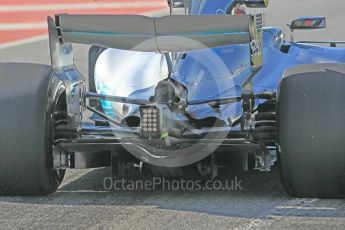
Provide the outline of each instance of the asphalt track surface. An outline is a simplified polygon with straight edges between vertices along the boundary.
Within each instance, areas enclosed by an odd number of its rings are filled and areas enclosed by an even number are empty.
[[[250,172],[229,172],[227,178],[233,178],[238,177],[242,182],[242,190],[233,191],[229,190],[173,191],[160,190],[150,191],[118,191],[106,192],[103,187],[103,180],[109,173],[108,169],[99,169],[95,170],[70,170],[67,175],[62,186],[57,193],[43,197],[0,197],[0,229],[11,229],[15,228],[24,229],[118,229],[345,229],[345,200],[299,199],[289,197],[283,190],[276,170],[270,173]],[[302,15],[323,15],[328,17],[328,29],[315,32],[299,32],[296,38],[316,40],[320,39],[345,40],[345,20],[344,16],[345,4],[343,0],[326,1],[322,0],[272,0],[272,4],[267,11],[267,24],[284,28],[294,17]],[[48,42],[44,39],[36,42],[0,49],[0,61],[20,61],[44,63],[49,64]],[[86,61],[87,47],[79,46],[75,48],[77,64],[81,71],[86,73]]]

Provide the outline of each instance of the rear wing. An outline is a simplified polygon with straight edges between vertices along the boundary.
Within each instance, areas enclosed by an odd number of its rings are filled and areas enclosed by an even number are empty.
[[[112,48],[148,52],[176,52],[194,50],[205,48],[212,47],[236,44],[250,43],[249,20],[248,16],[220,15],[172,15],[159,18],[154,18],[137,15],[75,15],[63,14],[56,16],[56,25],[59,29],[60,36],[63,42],[79,43],[93,45],[97,45]]]
[[[243,15],[171,15],[158,18],[136,15],[82,15],[58,14],[55,21],[49,16],[48,22],[52,63],[53,68],[62,68],[73,64],[73,59],[71,43],[94,45],[111,48],[147,52],[160,52],[164,53],[196,50],[221,46],[240,44],[251,44],[251,47],[257,35],[255,16]]]

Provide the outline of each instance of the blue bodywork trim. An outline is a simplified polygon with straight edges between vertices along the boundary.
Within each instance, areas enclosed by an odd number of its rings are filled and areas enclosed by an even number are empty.
[[[149,37],[153,37],[153,35],[147,34],[132,33],[126,32],[95,32],[75,31],[63,31],[63,33],[82,35],[102,35],[107,36],[111,35],[118,36],[128,36]],[[162,34],[157,34],[157,36],[212,36],[231,35],[249,35],[249,32],[194,32],[192,33],[182,33]]]
[[[183,33],[165,34],[157,34],[157,36],[213,36],[230,35],[249,35],[249,32],[197,32],[199,33],[194,32],[192,33]]]
[[[149,37],[153,37],[153,35],[151,34],[138,33],[122,32],[95,32],[77,31],[63,31],[62,33],[82,35],[98,35],[107,36],[111,35],[120,36],[132,36]]]

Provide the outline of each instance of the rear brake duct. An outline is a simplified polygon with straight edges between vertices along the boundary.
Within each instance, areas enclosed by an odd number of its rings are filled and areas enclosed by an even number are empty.
[[[69,129],[73,129],[77,131],[81,131],[82,113],[86,109],[85,97],[86,87],[84,78],[81,74],[76,68],[74,64],[72,44],[68,43],[64,43],[61,41],[61,37],[58,33],[59,29],[52,18],[50,16],[48,19],[49,35],[49,39],[51,58],[51,65],[53,69],[54,73],[54,77],[62,81],[65,87],[66,93],[67,115],[68,119],[68,123]]]

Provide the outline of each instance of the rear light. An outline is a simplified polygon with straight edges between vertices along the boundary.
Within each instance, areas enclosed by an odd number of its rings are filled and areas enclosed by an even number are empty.
[[[143,106],[140,108],[141,120],[141,125],[140,123],[141,133],[144,135],[153,135],[160,134],[160,113],[159,109],[153,106]]]

